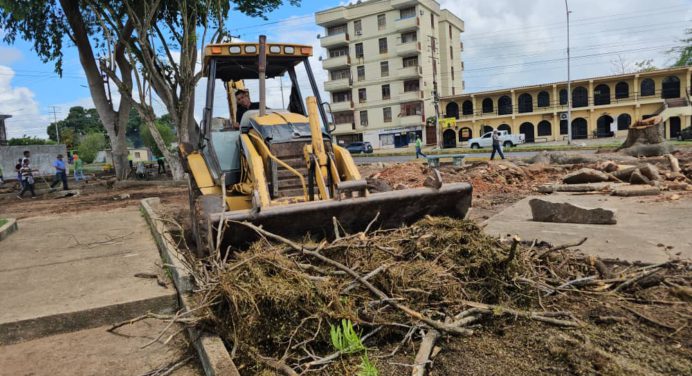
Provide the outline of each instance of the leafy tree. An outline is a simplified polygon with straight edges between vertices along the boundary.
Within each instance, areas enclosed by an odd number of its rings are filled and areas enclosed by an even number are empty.
[[[57,122],[60,135],[60,139],[61,143],[74,147],[78,146],[80,137],[90,133],[101,133],[106,134],[106,130],[100,120],[98,113],[95,109],[85,109],[80,106],[75,106],[70,109],[66,118]],[[47,128],[47,132],[51,140],[57,141],[55,130],[55,123],[51,123]]]
[[[102,150],[107,146],[106,140],[104,134],[100,133],[92,133],[83,137],[78,148],[78,153],[79,157],[86,163],[92,163],[96,157],[97,153]]]
[[[43,145],[54,144],[54,141],[37,138],[36,136],[30,137],[26,135],[21,136],[23,137],[16,138],[12,138],[8,141],[8,145],[11,146],[36,145]]]
[[[657,67],[653,65],[653,59],[646,59],[634,63],[635,68],[634,69],[635,72],[649,72],[654,71],[658,69]]]
[[[130,111],[127,125],[126,136],[128,143],[133,147],[138,148],[143,146],[144,144],[141,136],[142,120],[138,113],[136,109],[132,108]]]
[[[170,149],[171,144],[176,138],[170,119],[162,118],[156,119],[156,127],[164,142],[167,149]],[[152,153],[157,157],[163,157],[164,155],[155,141],[148,127],[145,126],[140,128],[141,135],[141,139],[144,145],[152,150]]]
[[[685,30],[686,37],[680,40],[682,45],[675,47],[667,52],[677,55],[676,62],[672,65],[676,67],[688,66],[692,65],[692,27]]]

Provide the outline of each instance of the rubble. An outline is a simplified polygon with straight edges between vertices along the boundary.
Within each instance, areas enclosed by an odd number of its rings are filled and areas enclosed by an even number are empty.
[[[545,222],[568,223],[593,224],[616,224],[615,210],[600,208],[584,208],[568,203],[552,202],[540,199],[531,199],[529,203],[534,221]]]
[[[601,171],[589,168],[582,168],[563,177],[562,181],[566,184],[579,184],[588,183],[605,182],[611,179],[608,174]]]

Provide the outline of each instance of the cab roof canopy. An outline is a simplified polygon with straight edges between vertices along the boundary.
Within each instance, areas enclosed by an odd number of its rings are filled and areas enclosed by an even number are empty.
[[[205,77],[209,76],[210,63],[212,59],[216,60],[216,78],[225,81],[237,81],[245,79],[259,79],[259,43],[224,43],[222,44],[210,44],[205,47],[203,56],[204,72]],[[306,45],[266,43],[266,50],[267,59],[266,68],[266,78],[281,77],[289,68],[294,67],[312,55],[312,47]]]

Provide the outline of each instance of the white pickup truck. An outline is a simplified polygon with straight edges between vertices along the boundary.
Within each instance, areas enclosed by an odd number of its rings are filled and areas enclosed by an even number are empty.
[[[499,132],[500,143],[505,147],[509,147],[524,143],[525,142],[525,138],[524,134],[515,135],[509,134],[507,131],[501,130],[497,132]],[[468,139],[468,144],[472,149],[476,149],[484,147],[492,147],[492,131],[484,134],[480,137]]]

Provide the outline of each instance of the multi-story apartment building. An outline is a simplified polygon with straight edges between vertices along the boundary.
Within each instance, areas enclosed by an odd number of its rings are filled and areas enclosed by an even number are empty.
[[[333,8],[316,13],[316,21],[325,31],[319,40],[325,51],[322,64],[329,76],[323,87],[331,95],[331,108],[336,126],[334,134],[339,142],[368,141],[376,148],[403,147],[420,135],[427,144],[433,144],[437,141],[435,124],[426,127],[426,118],[435,117],[434,90],[440,96],[453,96],[463,91],[463,73],[461,34],[464,28],[463,21],[433,0],[371,0]]]
[[[665,122],[666,138],[676,138],[682,129],[691,125],[692,105],[690,104],[692,67],[682,67],[645,72],[592,78],[572,81],[571,85],[572,97],[571,125],[573,139],[625,136],[628,128],[635,121],[655,115],[661,115]],[[566,140],[568,132],[566,114],[568,101],[567,82],[554,83],[479,92],[441,98],[440,108],[444,113],[442,123],[443,146],[454,147],[469,139],[495,129],[524,134],[527,142]]]

